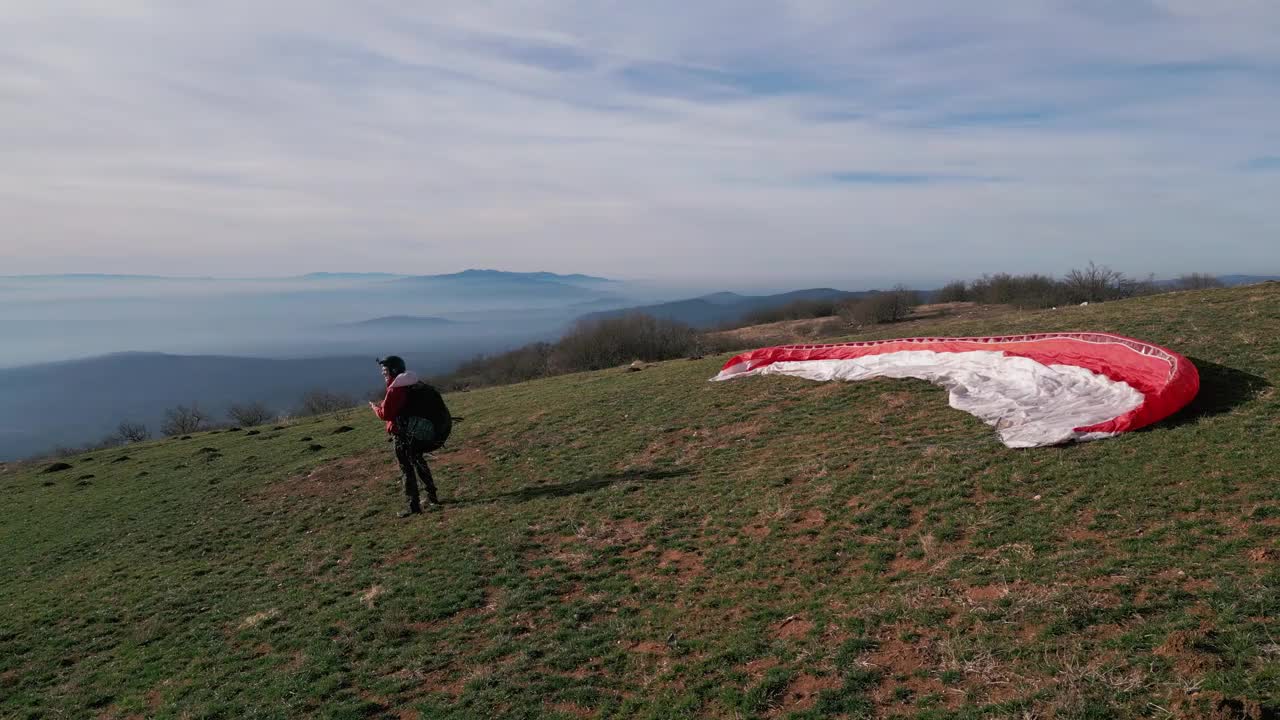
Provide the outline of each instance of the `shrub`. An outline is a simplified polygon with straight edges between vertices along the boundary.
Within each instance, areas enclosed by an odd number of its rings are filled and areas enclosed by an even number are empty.
[[[228,409],[228,415],[236,425],[243,427],[251,427],[264,424],[274,417],[274,413],[263,404],[258,402],[232,404]]]
[[[917,293],[899,285],[893,291],[877,293],[867,297],[847,303],[841,308],[841,316],[850,323],[856,325],[870,325],[896,322],[906,319],[919,302]]]
[[[983,304],[996,305],[1011,305],[1021,308],[1046,308],[1067,303],[1066,295],[1061,284],[1050,276],[1035,274],[1020,276],[1014,276],[1007,273],[998,273],[991,275],[984,275],[981,279],[973,281],[970,286],[970,299]]]
[[[322,389],[314,389],[303,394],[298,411],[298,416],[311,416],[329,413],[352,407],[356,404],[355,400],[349,395]]]
[[[166,436],[176,436],[194,433],[206,428],[209,417],[194,403],[189,407],[183,404],[165,411],[165,419],[161,426],[161,432]]]
[[[840,302],[833,298],[823,299],[800,299],[780,306],[758,309],[747,314],[740,322],[732,323],[736,327],[742,327],[790,320],[807,319],[833,316],[837,314]]]
[[[1062,283],[1067,300],[1072,303],[1091,302],[1099,302],[1127,297],[1128,284],[1124,275],[1105,266],[1097,266],[1091,260],[1086,268],[1069,270]]]
[[[613,367],[637,360],[651,362],[689,356],[698,346],[698,333],[687,325],[668,319],[659,319],[645,314],[635,313],[622,316],[579,322],[572,331],[555,345],[548,359],[548,370],[555,374]]]
[[[934,300],[939,303],[956,302],[964,302],[970,300],[968,283],[964,281],[953,281],[944,286],[937,292]]]
[[[1168,291],[1158,284],[1155,279],[1154,274],[1148,274],[1147,277],[1141,280],[1126,277],[1121,283],[1120,292],[1120,297],[1131,297],[1148,296]]]
[[[1193,290],[1217,288],[1225,286],[1217,277],[1209,274],[1197,273],[1183,274],[1175,281],[1173,285],[1175,289],[1182,290]]]
[[[451,374],[434,382],[438,387],[451,390],[482,386],[517,383],[548,375],[548,361],[553,347],[551,343],[538,342],[493,356],[479,356],[462,364]]]
[[[150,433],[145,424],[123,421],[117,426],[116,436],[124,443],[128,443],[139,442],[150,438]]]
[[[119,435],[113,433],[105,436],[99,440],[88,444],[83,447],[80,451],[91,451],[108,449],[118,447],[126,443]]]

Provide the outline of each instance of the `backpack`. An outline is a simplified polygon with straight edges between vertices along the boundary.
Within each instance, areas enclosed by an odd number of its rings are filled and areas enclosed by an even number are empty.
[[[417,437],[414,439],[423,444],[425,451],[432,451],[443,446],[451,433],[452,425],[452,417],[443,398],[436,388],[425,382],[420,381],[408,387],[408,399],[404,413],[409,418],[422,418],[430,423],[430,437]],[[412,426],[419,425],[415,423],[408,423]]]

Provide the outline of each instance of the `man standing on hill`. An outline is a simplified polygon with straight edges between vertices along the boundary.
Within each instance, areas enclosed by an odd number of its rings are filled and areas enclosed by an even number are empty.
[[[381,403],[368,403],[378,418],[386,422],[386,429],[394,441],[395,455],[402,472],[403,486],[407,507],[397,515],[402,519],[422,512],[416,475],[425,487],[429,509],[435,510],[440,507],[435,484],[424,454],[429,448],[434,433],[430,421],[416,413],[411,406],[411,388],[420,382],[415,373],[407,371],[405,361],[397,356],[389,356],[378,361],[386,384],[386,395]]]

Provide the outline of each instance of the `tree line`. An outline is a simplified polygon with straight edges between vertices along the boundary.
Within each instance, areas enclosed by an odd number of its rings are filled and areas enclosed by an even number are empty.
[[[607,369],[636,361],[653,362],[682,358],[696,359],[708,355],[742,349],[742,341],[726,335],[699,331],[682,322],[640,313],[580,321],[558,341],[533,343],[504,353],[479,356],[461,365],[453,373],[433,378],[432,382],[443,390],[452,391],[507,384],[569,373]],[[823,301],[803,300],[792,304],[808,313],[807,317],[838,315],[853,327],[904,320],[918,302],[918,294],[902,286],[890,291],[873,293],[863,298],[827,304]]]
[[[1210,274],[1192,273],[1162,284],[1149,277],[1139,280],[1091,262],[1086,267],[1069,270],[1062,278],[1039,274],[1015,275],[1004,273],[990,274],[971,281],[956,281],[928,294],[899,285],[888,291],[874,291],[853,299],[802,299],[780,306],[755,311],[721,329],[725,330],[787,320],[833,318],[841,331],[907,320],[921,303],[971,302],[1027,308],[1048,308],[1062,305],[1101,302],[1172,291],[1221,287],[1222,283]],[[560,341],[534,343],[507,352],[475,357],[449,374],[431,379],[441,390],[458,390],[515,383],[554,375],[616,367],[636,360],[651,362],[740,350],[746,346],[724,333],[703,333],[677,321],[636,314],[578,322]]]
[[[224,416],[219,416],[207,410],[198,403],[182,404],[165,410],[163,420],[157,428],[160,436],[167,437],[181,436],[204,431],[264,425],[268,423],[288,423],[292,418],[320,415],[347,409],[357,405],[359,400],[348,394],[322,389],[313,389],[303,394],[291,413],[280,413],[258,401],[237,403],[228,406]],[[81,447],[58,447],[51,453],[55,456],[67,456],[87,451],[111,448],[152,439],[153,433],[146,423],[124,420],[119,423],[115,430],[97,441]],[[370,398],[382,399],[383,390],[377,389],[370,392]]]
[[[1143,279],[1131,278],[1120,272],[1090,262],[1086,268],[1072,269],[1061,278],[1037,274],[1017,275],[1002,273],[987,275],[972,281],[954,281],[943,287],[936,295],[936,302],[958,302],[967,301],[993,305],[1009,305],[1027,309],[1046,308],[1073,304],[1103,302],[1176,291],[1205,289],[1222,287],[1222,283],[1214,276],[1201,273],[1185,274],[1170,282],[1157,282],[1151,275]]]

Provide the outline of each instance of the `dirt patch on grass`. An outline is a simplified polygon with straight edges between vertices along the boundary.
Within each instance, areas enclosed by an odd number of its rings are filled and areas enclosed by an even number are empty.
[[[658,564],[658,569],[669,569],[674,568],[677,572],[678,577],[682,580],[701,574],[704,569],[703,559],[695,554],[673,549],[664,551],[660,557]]]
[[[1212,626],[1203,625],[1197,630],[1171,632],[1161,644],[1153,651],[1155,655],[1169,659],[1178,675],[1184,677],[1198,677],[1220,665],[1219,658],[1203,650],[1212,641]]]
[[[241,621],[238,626],[237,630],[245,630],[255,627],[265,621],[275,617],[279,614],[279,610],[275,608],[253,614],[248,616]]]
[[[894,575],[905,574],[915,574],[925,571],[929,565],[929,561],[927,557],[912,557],[900,554],[889,563],[889,573]]]
[[[148,691],[144,696],[148,709],[155,711],[160,709],[163,704],[163,693],[157,688]]]
[[[435,460],[441,467],[456,470],[463,470],[471,472],[480,472],[489,468],[491,462],[488,456],[478,448],[470,446],[463,447],[445,452],[439,452],[435,454]]]
[[[688,446],[688,438],[681,434],[673,433],[663,435],[652,441],[641,451],[635,454],[619,465],[620,470],[650,467],[659,462],[669,462],[687,460],[689,455],[684,451]]]
[[[1280,716],[1280,712],[1275,705],[1263,705],[1256,701],[1232,698],[1215,691],[1190,693],[1178,692],[1171,701],[1169,706],[1173,718],[1193,718],[1197,720],[1274,720]]]
[[[822,511],[815,508],[812,508],[807,510],[799,516],[794,523],[795,528],[801,530],[807,530],[819,528],[826,523],[826,516]]]
[[[1079,515],[1075,521],[1067,530],[1065,534],[1066,538],[1073,541],[1079,541],[1101,543],[1107,542],[1106,536],[1099,532],[1090,528],[1095,522],[1095,513],[1091,510],[1086,510]]]
[[[969,587],[963,590],[965,598],[972,604],[989,604],[1008,595],[1010,591],[1009,586],[1005,585],[991,585],[987,586]]]
[[[924,638],[919,632],[898,627],[894,635],[881,639],[874,650],[864,658],[863,663],[881,670],[887,675],[899,675],[908,676],[932,666],[934,661],[929,657],[927,642],[922,639],[908,641],[901,638],[906,637]]]
[[[749,676],[753,680],[758,680],[764,676],[769,670],[779,665],[778,659],[773,657],[765,657],[753,660],[741,666],[741,670]]]
[[[926,695],[942,696],[945,701],[943,705],[949,709],[957,707],[962,698],[955,693],[949,693],[934,673],[941,669],[941,661],[936,656],[931,643],[922,633],[923,628],[897,628],[895,635],[881,640],[875,650],[861,662],[882,671],[881,682],[870,694],[876,705],[883,708],[895,707],[900,709],[912,706],[916,698]]]
[[[382,565],[391,567],[416,560],[418,556],[418,548],[414,547],[409,547],[387,557]]]
[[[434,631],[460,624],[469,618],[493,612],[496,606],[487,605],[483,607],[471,607],[460,610],[444,618],[428,621],[418,621],[409,623],[404,626],[416,633]],[[532,617],[526,615],[522,621],[518,621],[517,624],[531,630],[535,628]]]
[[[435,693],[444,694],[456,698],[461,694],[469,678],[465,676],[453,678],[446,670],[437,670],[425,674],[421,679],[422,689]]]
[[[814,627],[814,623],[799,616],[792,616],[783,620],[774,631],[774,636],[779,639],[788,640],[792,640],[806,636]]]
[[[1259,547],[1247,551],[1246,556],[1251,562],[1262,564],[1271,564],[1277,561],[1276,553],[1272,550],[1268,548],[1263,548]]]
[[[595,547],[604,547],[617,545],[626,546],[634,545],[643,539],[650,524],[630,518],[618,520],[606,521],[593,526],[580,526],[574,535],[566,540],[578,540]]]
[[[656,641],[642,641],[633,644],[628,648],[630,652],[647,655],[665,656],[669,653],[670,649],[668,645],[664,643]]]
[[[835,676],[818,677],[810,674],[801,674],[793,679],[787,687],[778,702],[778,706],[768,713],[767,717],[784,717],[793,712],[803,711],[812,708],[823,690],[832,690],[841,686],[841,681]]]
[[[545,706],[556,712],[582,718],[592,717],[595,713],[590,709],[572,702],[560,702],[556,703],[550,703]]]
[[[763,419],[730,423],[716,427],[704,427],[661,434],[649,443],[644,449],[628,458],[617,466],[619,470],[626,470],[664,464],[687,465],[697,462],[705,452],[718,448],[723,448],[759,435],[766,427]]]
[[[374,490],[386,483],[391,461],[390,454],[371,452],[320,465],[304,476],[284,479],[263,488],[258,497],[264,499],[275,500],[299,498],[334,498],[356,493],[362,493]]]
[[[375,584],[358,595],[360,601],[368,607],[372,608],[378,598],[386,594],[386,590],[380,585]]]

